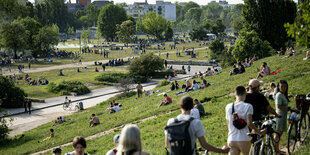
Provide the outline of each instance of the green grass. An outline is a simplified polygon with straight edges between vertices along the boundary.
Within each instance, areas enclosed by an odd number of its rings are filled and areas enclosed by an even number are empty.
[[[51,128],[52,122],[43,125],[29,131],[25,132],[26,137],[20,140],[7,142],[0,145],[0,149],[8,154],[27,154],[45,149],[72,141],[73,137],[78,136],[84,136],[84,137],[138,120],[152,116],[166,113],[172,110],[177,110],[176,112],[153,119],[140,124],[139,125],[142,134],[143,148],[152,154],[164,154],[164,127],[168,119],[176,116],[180,113],[178,103],[181,96],[173,96],[178,91],[174,91],[167,94],[173,98],[173,104],[159,108],[156,108],[164,96],[151,96],[145,97],[135,100],[135,96],[128,98],[113,98],[123,105],[122,110],[115,114],[110,115],[104,110],[109,106],[108,102],[104,102],[94,107],[76,113],[65,118],[73,120],[54,127],[56,136],[52,140],[38,144],[37,141],[41,140],[49,135],[49,128]],[[273,72],[281,68],[281,73],[274,75],[268,76],[262,79],[265,83],[272,82],[277,82],[280,80],[287,80],[289,84],[289,94],[304,94],[309,92],[310,74],[305,75],[301,73],[310,71],[310,61],[303,61],[304,54],[293,57],[284,60],[277,56],[270,57],[254,62],[253,66],[246,68],[246,73],[239,75],[229,76],[229,69],[224,69],[222,73],[218,75],[206,78],[209,83],[215,83],[215,85],[209,87],[201,90],[190,92],[187,94],[194,98],[201,100],[205,98],[213,98],[204,105],[207,112],[212,114],[202,120],[207,132],[206,138],[207,142],[217,146],[226,145],[227,134],[228,132],[225,119],[225,106],[233,101],[234,97],[226,97],[214,98],[214,96],[224,96],[232,92],[236,86],[241,85],[245,86],[249,79],[256,77],[257,73],[256,68],[259,68],[262,62],[267,62]],[[88,145],[87,152],[94,154],[103,154],[108,150],[113,148],[112,138],[115,133],[112,133],[107,135],[93,139],[88,141]],[[103,123],[96,127],[88,128],[88,119],[91,113],[101,114],[98,116]],[[155,88],[162,92],[169,89],[169,86]],[[70,146],[64,148],[64,152],[67,152],[73,148]],[[282,145],[286,142],[283,136]],[[290,106],[293,107],[294,102],[290,102]],[[114,131],[119,134],[119,130]],[[184,82],[180,82],[182,85]]]
[[[191,56],[189,55],[185,55],[181,50],[181,56],[176,56],[176,53],[169,53],[169,55],[168,60],[183,61],[189,61],[190,58],[193,61],[209,60],[209,50],[207,49],[199,49],[201,50],[196,50],[196,56],[197,54],[196,58],[191,58]],[[166,59],[166,53],[162,52],[160,56],[161,58]]]
[[[63,72],[64,76],[58,76],[59,72],[59,70],[52,70],[44,72],[29,73],[29,77],[30,76],[32,80],[37,80],[44,77],[50,82],[59,83],[64,80],[68,80],[67,81],[71,80],[80,81],[85,85],[91,89],[93,89],[105,87],[104,82],[100,82],[95,80],[95,77],[101,74],[109,74],[121,71],[125,71],[126,73],[126,68],[120,67],[108,67],[105,69],[110,71],[103,72],[95,72],[95,66],[90,66],[91,69],[83,69],[80,67],[78,68],[82,71],[81,72],[77,73],[77,67],[73,68],[67,68],[63,69]],[[18,80],[18,82],[17,86],[21,88],[27,93],[29,97],[38,98],[45,98],[59,96],[59,94],[55,94],[48,91],[46,86],[41,85],[37,86],[31,86],[24,80]],[[96,67],[101,71],[102,71],[101,65]],[[21,75],[25,77],[25,74]]]

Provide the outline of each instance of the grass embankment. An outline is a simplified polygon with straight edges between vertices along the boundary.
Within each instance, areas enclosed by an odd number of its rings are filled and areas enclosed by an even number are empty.
[[[168,59],[166,57],[166,53],[161,53],[160,57],[164,59],[171,60],[180,61],[189,61],[190,58],[193,61],[209,61],[210,59],[209,49],[198,49],[200,50],[196,50],[196,58],[191,58],[191,55],[185,55],[185,53],[181,51],[181,52],[180,56],[177,56],[176,53],[169,53]]]
[[[37,143],[38,140],[41,140],[49,135],[49,130],[53,123],[51,122],[29,131],[25,132],[25,137],[20,140],[13,140],[0,145],[0,149],[9,154],[26,154],[45,149],[72,141],[73,137],[78,136],[87,136],[138,120],[155,115],[166,113],[172,110],[178,109],[178,103],[181,97],[173,95],[178,91],[174,91],[167,94],[173,98],[174,104],[158,108],[159,101],[164,97],[155,95],[135,100],[135,96],[128,98],[117,98],[117,102],[123,104],[122,110],[114,114],[108,114],[105,110],[109,105],[106,101],[101,104],[83,111],[78,112],[65,118],[72,120],[54,127],[56,137],[51,140],[41,143]],[[303,54],[283,60],[276,56],[263,59],[256,62],[250,67],[246,69],[246,73],[239,75],[229,76],[230,68],[224,69],[222,73],[218,75],[206,78],[208,82],[216,84],[201,90],[190,92],[186,94],[201,100],[207,97],[212,99],[204,105],[207,112],[211,114],[202,120],[207,132],[206,138],[209,143],[219,146],[225,145],[228,131],[226,126],[225,115],[225,106],[234,100],[234,97],[226,97],[214,98],[214,96],[224,96],[233,92],[234,88],[239,85],[246,85],[250,78],[256,77],[257,73],[256,68],[259,68],[262,62],[267,62],[273,72],[281,68],[281,73],[263,78],[263,82],[278,82],[280,79],[287,80],[289,84],[289,94],[306,94],[309,90],[310,74],[300,74],[310,71],[310,61],[302,61]],[[143,144],[143,148],[153,154],[164,154],[164,126],[169,118],[176,116],[181,112],[177,111],[139,124],[141,131]],[[112,137],[116,133],[112,133],[107,135],[93,139],[88,141],[88,146],[87,151],[93,154],[102,154],[113,147]],[[88,119],[91,113],[104,114],[98,115],[102,123],[98,126],[91,128],[88,127]],[[163,87],[155,88],[162,92],[169,89],[167,85]],[[72,150],[71,146],[63,148],[65,152]],[[295,103],[290,102],[291,106]],[[114,131],[119,133],[119,130]]]
[[[78,73],[77,70],[78,67],[72,68],[67,68],[63,69],[63,72],[64,76],[59,76],[59,70],[54,70],[43,72],[29,73],[30,78],[33,80],[37,80],[44,77],[50,82],[59,83],[64,80],[68,81],[72,80],[81,82],[85,85],[90,89],[95,89],[105,87],[104,83],[107,83],[105,82],[100,82],[96,80],[95,79],[96,76],[103,74],[110,74],[118,72],[127,72],[126,68],[122,67],[106,67],[107,72],[102,72],[102,67],[100,66],[90,66],[89,65],[90,69],[84,69],[80,66],[79,68],[81,72]],[[17,80],[18,82],[17,86],[23,89],[28,95],[28,97],[37,98],[47,98],[52,97],[59,96],[59,94],[52,93],[48,91],[47,86],[48,85],[28,85],[28,83],[24,80]],[[95,72],[95,67],[97,67],[100,72]],[[24,77],[25,75],[26,74],[21,75]]]

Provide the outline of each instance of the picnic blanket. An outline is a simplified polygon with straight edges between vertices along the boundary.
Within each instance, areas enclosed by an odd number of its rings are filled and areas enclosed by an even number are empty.
[[[274,75],[281,72],[279,71],[281,70],[276,70],[278,71],[272,72],[271,71],[270,75]]]

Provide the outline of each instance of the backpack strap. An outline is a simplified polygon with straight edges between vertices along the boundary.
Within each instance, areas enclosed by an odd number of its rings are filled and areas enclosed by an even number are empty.
[[[234,107],[234,103],[232,103],[232,114],[235,112]]]

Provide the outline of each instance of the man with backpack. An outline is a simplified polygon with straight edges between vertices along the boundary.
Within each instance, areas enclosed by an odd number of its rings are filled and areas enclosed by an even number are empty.
[[[207,143],[204,136],[206,132],[200,120],[198,119],[193,119],[190,115],[191,110],[194,106],[192,98],[188,96],[183,96],[181,100],[180,106],[182,113],[175,118],[169,119],[166,127],[165,128],[165,146],[170,149],[170,155],[195,155],[195,146],[197,139],[198,139],[202,147],[207,150],[219,153],[228,153],[230,149],[226,146],[222,148],[218,148],[212,145]]]

